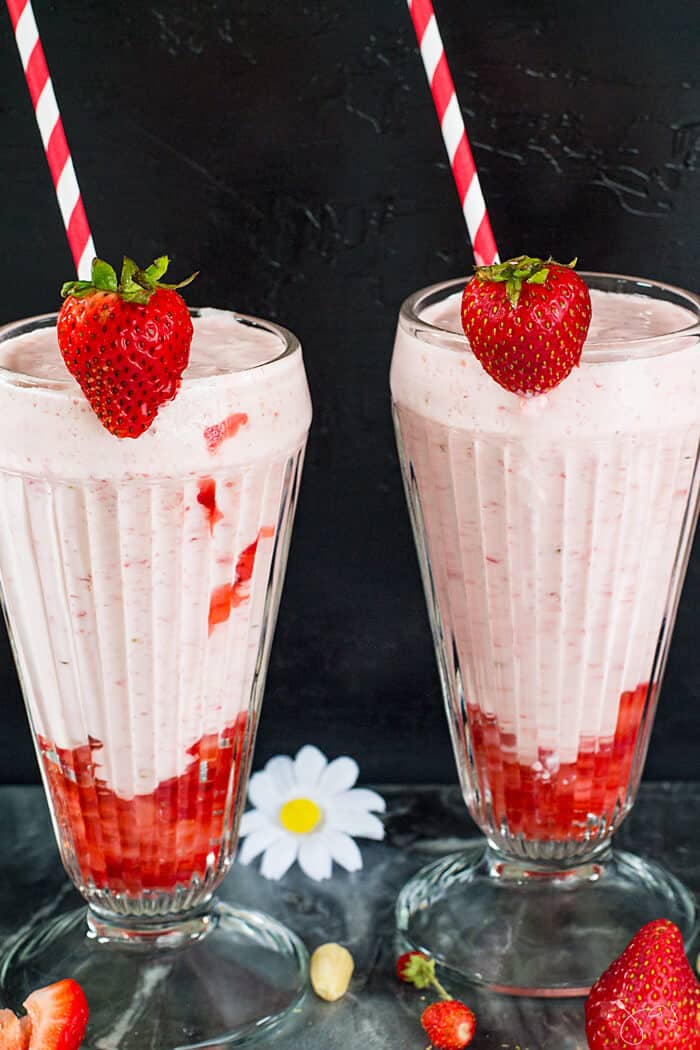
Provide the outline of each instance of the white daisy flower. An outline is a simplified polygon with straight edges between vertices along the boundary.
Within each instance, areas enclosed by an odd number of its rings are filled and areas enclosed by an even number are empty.
[[[306,875],[317,881],[330,878],[333,860],[351,873],[362,868],[362,859],[360,851],[352,836],[381,840],[384,836],[384,824],[372,811],[384,812],[386,807],[383,798],[372,790],[354,788],[359,772],[358,764],[350,757],[340,757],[331,762],[314,746],[308,745],[301,748],[295,757],[277,756],[269,760],[263,770],[253,774],[249,782],[248,797],[253,807],[242,816],[239,835],[244,839],[237,860],[246,865],[262,853],[261,874],[269,879],[280,879],[296,860]]]

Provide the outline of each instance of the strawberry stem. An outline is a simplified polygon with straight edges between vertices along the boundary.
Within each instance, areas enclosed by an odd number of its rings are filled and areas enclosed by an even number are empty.
[[[140,269],[136,263],[128,257],[124,257],[119,282],[113,266],[97,257],[92,262],[91,277],[90,281],[73,281],[64,283],[61,289],[61,297],[84,298],[99,291],[117,294],[125,301],[146,304],[158,288],[173,290],[186,286],[196,278],[198,271],[179,283],[165,283],[160,279],[166,274],[170,260],[166,255],[156,258],[145,270]]]
[[[432,987],[442,999],[447,1000],[452,998],[437,978],[435,960],[421,952],[415,951],[400,959],[401,968],[398,973],[402,981],[413,985],[420,990]]]
[[[552,265],[562,265],[555,262],[551,257],[546,260],[522,255],[506,261],[489,266],[480,266],[475,268],[475,277],[481,281],[490,281],[496,283],[506,283],[506,297],[513,308],[517,307],[523,283],[541,285],[545,283],[549,274],[549,270]],[[578,259],[574,258],[567,266],[573,269]]]
[[[437,977],[433,974],[432,984],[441,999],[446,1000],[452,999],[452,997],[446,990]]]

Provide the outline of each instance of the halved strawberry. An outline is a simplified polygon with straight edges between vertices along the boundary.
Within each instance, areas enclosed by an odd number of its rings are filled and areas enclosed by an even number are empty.
[[[150,426],[162,404],[175,397],[188,361],[193,328],[187,305],[174,289],[189,283],[195,275],[178,284],[166,284],[161,281],[169,264],[168,256],[162,256],[143,271],[131,260],[125,257],[119,283],[114,268],[100,259],[93,260],[91,281],[67,282],[61,289],[64,301],[57,319],[57,338],[66,366],[75,378],[100,421],[114,436],[136,438]]]
[[[31,1022],[29,1017],[18,1018],[11,1010],[3,1009],[0,1013],[0,1050],[29,1050],[30,1044]]]
[[[84,992],[78,983],[71,979],[65,979],[31,993],[23,1004],[31,1022],[31,1036],[27,1050],[78,1050],[83,1040],[88,1019],[88,1005]]]
[[[435,989],[439,996],[446,1001],[452,998],[438,979],[436,973],[436,964],[434,960],[422,952],[413,950],[402,954],[397,961],[396,968],[397,975],[400,980],[421,990],[431,987]]]

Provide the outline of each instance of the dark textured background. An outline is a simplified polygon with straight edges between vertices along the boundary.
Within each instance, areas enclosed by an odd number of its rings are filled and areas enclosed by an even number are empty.
[[[36,0],[35,7],[98,249],[113,260],[126,251],[144,262],[166,248],[174,257],[178,274],[203,269],[190,299],[278,318],[302,337],[316,412],[259,737],[257,761],[312,740],[332,754],[349,751],[360,759],[364,779],[450,781],[454,774],[390,426],[387,371],[400,299],[419,286],[466,272],[470,261],[461,219],[404,0],[277,0],[175,0],[109,4],[101,0]],[[684,0],[599,0],[580,5],[551,0],[435,0],[501,253],[544,252],[566,259],[577,253],[585,268],[634,272],[698,289],[700,162],[699,9]],[[0,182],[4,250],[0,259],[0,322],[52,308],[71,265],[6,13],[0,9]],[[692,778],[700,768],[698,736],[700,549],[690,568],[646,775]],[[4,639],[0,653],[0,781],[32,780],[35,767],[9,651]]]

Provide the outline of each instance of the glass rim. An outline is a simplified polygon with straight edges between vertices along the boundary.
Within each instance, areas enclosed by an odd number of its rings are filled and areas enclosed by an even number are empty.
[[[235,375],[244,375],[262,368],[273,366],[286,359],[301,349],[299,339],[289,330],[274,322],[226,308],[190,307],[189,312],[193,318],[199,317],[204,309],[214,309],[231,316],[237,321],[249,327],[262,329],[278,337],[281,342],[280,352],[266,360],[240,368],[226,370],[209,375],[186,377],[182,379],[182,389],[203,383],[213,383]],[[20,371],[0,364],[0,382],[8,382],[22,386],[54,391],[73,390],[75,381],[72,377],[64,378],[41,377]],[[54,311],[23,318],[0,326],[0,344],[20,335],[55,325],[58,314]]]
[[[678,286],[655,280],[622,274],[591,271],[576,271],[589,284],[595,288],[595,282],[614,282],[629,286],[632,295],[632,285],[643,296],[645,287],[662,294],[656,296],[657,301],[675,302],[695,315],[695,320],[689,326],[659,335],[642,336],[634,339],[604,339],[587,341],[582,352],[582,361],[614,361],[630,355],[630,351],[640,351],[640,356],[658,356],[663,354],[667,344],[675,343],[669,350],[678,349],[678,339],[700,338],[700,296]],[[465,334],[421,318],[419,311],[427,299],[444,291],[454,293],[462,290],[469,276],[436,283],[419,289],[404,300],[399,311],[399,324],[419,339],[425,334],[430,338],[421,340],[430,345],[438,344],[446,349],[472,352]],[[654,301],[654,296],[648,295],[649,301]]]

